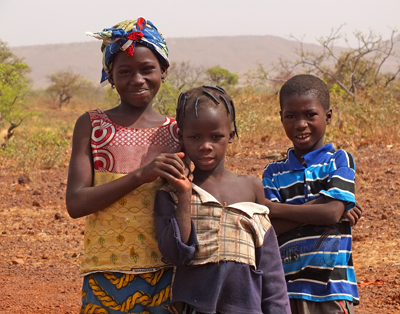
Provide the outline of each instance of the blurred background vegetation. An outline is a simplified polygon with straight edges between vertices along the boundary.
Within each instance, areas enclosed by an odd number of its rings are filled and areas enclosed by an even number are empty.
[[[380,69],[389,56],[395,55],[393,48],[394,43],[400,40],[394,30],[391,38],[385,41],[372,33],[366,34],[354,33],[359,43],[358,48],[342,51],[339,55],[335,55],[335,45],[339,37],[335,31],[320,40],[322,52],[317,54],[304,51],[300,40],[296,60],[281,59],[267,69],[261,66],[247,73],[246,78],[241,78],[236,74],[217,66],[206,69],[194,66],[187,62],[171,65],[167,79],[154,99],[153,106],[162,114],[174,117],[177,98],[182,91],[201,85],[218,85],[224,87],[235,100],[239,137],[229,149],[228,155],[232,156],[241,153],[243,146],[262,144],[264,148],[280,142],[288,143],[280,123],[278,93],[280,86],[293,75],[301,73],[309,73],[319,76],[327,83],[331,91],[331,104],[334,114],[333,123],[328,127],[325,140],[340,148],[353,149],[368,145],[385,146],[398,142],[400,137],[400,81],[398,77],[400,69],[394,73],[382,73]],[[0,41],[0,167],[11,167],[16,170],[27,171],[68,166],[73,129],[76,119],[86,111],[97,108],[106,109],[119,105],[119,95],[109,87],[97,87],[83,77],[70,71],[55,72],[48,75],[49,84],[46,89],[33,89],[26,75],[30,68],[20,59],[13,55],[6,43]],[[238,81],[247,81],[239,85]]]

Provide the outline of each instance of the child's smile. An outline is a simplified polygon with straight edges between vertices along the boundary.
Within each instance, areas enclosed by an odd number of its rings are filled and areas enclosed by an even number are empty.
[[[326,125],[330,123],[331,117],[331,109],[325,110],[314,95],[294,95],[285,99],[282,104],[281,120],[288,138],[292,141],[295,149],[295,153],[298,158],[309,152],[320,148],[324,146],[324,137]]]
[[[150,104],[157,93],[160,87],[162,79],[166,76],[165,70],[161,67],[157,58],[153,52],[148,48],[138,44],[132,56],[127,56],[125,53],[121,52],[117,54],[114,60],[112,71],[109,77],[110,83],[114,84],[121,98],[121,103],[125,103],[137,107],[146,107]]]

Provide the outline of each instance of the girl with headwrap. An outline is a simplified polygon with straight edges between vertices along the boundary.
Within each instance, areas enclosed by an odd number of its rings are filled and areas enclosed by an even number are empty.
[[[102,40],[103,63],[102,84],[109,82],[119,93],[122,102],[116,107],[105,111],[97,109],[83,114],[76,122],[72,143],[72,151],[69,169],[66,201],[69,214],[72,218],[85,217],[84,254],[81,264],[81,274],[84,278],[81,313],[169,313],[165,307],[169,303],[172,275],[172,267],[162,257],[158,249],[153,214],[155,193],[162,184],[162,179],[182,178],[184,174],[183,153],[177,153],[180,148],[175,120],[161,115],[152,109],[152,101],[166,76],[169,63],[166,42],[153,24],[143,18],[125,21],[111,28],[90,35]]]

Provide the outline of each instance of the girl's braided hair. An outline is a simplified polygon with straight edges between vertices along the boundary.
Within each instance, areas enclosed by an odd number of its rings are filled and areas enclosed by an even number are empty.
[[[198,110],[199,106],[214,106],[223,105],[226,109],[228,115],[233,123],[236,136],[238,136],[237,128],[236,123],[236,115],[234,103],[230,96],[226,92],[222,87],[218,86],[211,86],[203,85],[203,86],[189,90],[180,94],[178,100],[176,111],[176,120],[179,128],[182,129],[183,121],[185,114],[188,110],[194,110],[195,116],[198,119]]]

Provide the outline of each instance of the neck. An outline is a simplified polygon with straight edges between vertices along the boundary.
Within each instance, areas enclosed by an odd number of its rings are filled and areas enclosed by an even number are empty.
[[[124,105],[122,102],[120,105],[108,111],[108,113],[113,115],[116,123],[123,126],[128,127],[143,128],[147,128],[159,126],[164,122],[165,117],[154,111],[151,105],[146,107],[140,108],[142,107],[137,108],[132,106]]]
[[[148,115],[157,114],[157,113],[156,110],[155,112],[151,103],[146,106],[142,107],[137,107],[127,104],[122,101],[121,102],[116,108],[115,106],[115,108],[119,114],[130,115],[137,115],[135,116]]]
[[[193,172],[193,181],[196,185],[200,186],[205,183],[210,181],[217,182],[222,180],[224,176],[228,173],[228,172],[227,168],[226,170],[223,164],[219,167],[209,171],[196,170],[196,168]]]

